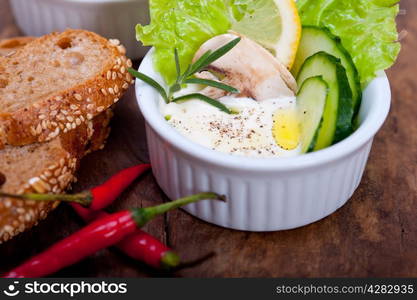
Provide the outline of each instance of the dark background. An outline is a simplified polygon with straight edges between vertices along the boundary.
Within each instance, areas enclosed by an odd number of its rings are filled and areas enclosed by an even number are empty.
[[[175,272],[167,273],[151,270],[141,263],[129,259],[112,249],[103,250],[75,265],[53,275],[57,277],[87,277],[91,276],[112,277],[180,276],[187,277],[417,277],[417,103],[417,72],[417,21],[417,0],[402,0],[401,5],[403,12],[398,19],[399,30],[405,30],[409,33],[402,39],[403,49],[396,64],[388,73],[392,87],[393,99],[391,114],[376,139],[362,183],[350,201],[336,213],[317,223],[295,230],[272,233],[251,233],[228,230],[198,220],[180,210],[171,213],[152,222],[145,229],[177,250],[186,262],[202,258],[211,253],[216,254]],[[78,176],[79,182],[74,189],[79,190],[99,183],[118,170],[148,160],[143,122],[130,89],[130,95],[118,104],[112,126],[113,130],[106,148],[85,158]],[[35,228],[0,246],[0,272],[5,271],[80,228],[82,223],[67,205],[62,205]],[[111,210],[129,207],[157,204],[166,200],[151,174],[148,174],[126,191]],[[14,23],[7,0],[0,0],[0,38],[12,37],[22,34]]]

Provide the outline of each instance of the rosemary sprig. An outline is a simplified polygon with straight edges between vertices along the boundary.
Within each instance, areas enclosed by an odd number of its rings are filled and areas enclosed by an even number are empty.
[[[175,98],[171,101],[174,102],[180,103],[187,100],[194,99],[198,99],[203,101],[216,107],[220,110],[226,113],[231,114],[233,112],[220,102],[216,100],[199,93],[191,93],[193,94],[189,94]]]
[[[241,39],[240,38],[236,38],[213,52],[210,50],[206,52],[196,61],[188,66],[185,72],[181,73],[181,70],[177,48],[174,49],[174,55],[177,77],[174,83],[166,91],[160,84],[150,77],[131,68],[127,71],[133,76],[143,81],[157,90],[160,94],[166,103],[175,102],[181,102],[192,99],[198,99],[218,108],[219,109],[224,112],[229,114],[233,113],[225,105],[214,99],[199,93],[195,93],[189,94],[175,98],[174,94],[180,90],[184,84],[199,84],[214,87],[232,93],[240,93],[237,89],[228,85],[212,80],[195,78],[194,75],[203,70],[212,63],[224,55],[237,45]]]
[[[128,69],[128,70],[131,75],[141,80],[155,88],[160,94],[166,102],[169,102],[168,96],[165,90],[160,84],[150,77],[146,75],[131,68]]]

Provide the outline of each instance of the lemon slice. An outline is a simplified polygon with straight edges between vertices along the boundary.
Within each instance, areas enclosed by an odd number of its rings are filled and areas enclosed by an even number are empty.
[[[282,63],[289,69],[291,68],[296,56],[297,51],[301,35],[301,24],[296,5],[294,0],[255,0],[253,1],[245,1],[248,13],[241,15],[234,13],[235,20],[232,25],[232,30],[247,36],[267,49]]]
[[[297,148],[300,142],[301,135],[299,119],[297,110],[294,108],[289,108],[291,109],[279,110],[274,114],[272,133],[277,145],[286,150],[293,150]]]

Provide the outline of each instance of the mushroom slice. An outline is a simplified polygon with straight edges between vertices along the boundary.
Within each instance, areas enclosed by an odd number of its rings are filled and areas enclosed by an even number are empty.
[[[197,52],[194,58],[195,61],[209,50],[213,51],[217,49],[240,36],[241,40],[234,48],[207,67],[207,71],[214,74],[219,74],[220,81],[236,88],[240,91],[239,97],[249,97],[259,101],[267,99],[294,96],[297,89],[296,81],[286,67],[282,64],[270,53],[260,45],[246,37],[233,33],[227,33],[213,38],[204,43]],[[205,95],[220,98],[226,94],[222,91],[213,91],[218,89],[209,87],[202,91]],[[202,72],[195,75],[200,78],[207,78],[207,72]]]

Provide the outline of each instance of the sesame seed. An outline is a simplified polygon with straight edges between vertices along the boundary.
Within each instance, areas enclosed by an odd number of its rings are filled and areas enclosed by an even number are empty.
[[[88,102],[91,102],[91,99],[89,98],[88,97],[86,101]]]
[[[85,120],[83,116],[81,114],[80,119],[83,123]]]
[[[61,111],[62,114],[67,115],[68,115],[68,111],[63,109]]]
[[[31,126],[30,129],[31,132],[33,136],[36,136],[37,135],[35,127]]]
[[[74,97],[79,101],[83,100],[82,99],[82,96],[79,94],[74,94]]]
[[[103,88],[102,87],[101,91],[103,95],[107,96],[107,93],[105,89]]]
[[[42,181],[39,177],[34,177],[30,179],[29,179],[28,183],[34,188],[36,192],[40,193],[44,193],[46,192],[44,183],[46,182]]]
[[[42,120],[46,119],[46,115],[42,114],[37,117],[41,120]]]
[[[67,116],[67,118],[66,118],[69,122],[73,122],[74,120],[75,119],[71,116]]]
[[[78,117],[75,121],[78,126],[81,125],[82,122],[81,121]]]
[[[89,104],[85,107],[90,110],[90,109],[94,109],[95,105],[94,107],[94,104]]]
[[[57,115],[58,111],[57,110],[53,110],[50,112],[50,116],[53,117]]]
[[[111,88],[108,88],[109,93],[113,95],[115,91],[114,92],[113,88],[109,87]]]
[[[104,106],[99,106],[98,108],[97,106],[97,111],[100,112],[102,112],[104,110]]]
[[[121,59],[118,57],[116,60],[116,64],[119,65],[121,64]]]
[[[90,120],[94,117],[93,116],[92,114],[87,114],[87,119]]]
[[[117,39],[110,39],[109,42],[114,45],[116,46],[120,45],[120,41]]]
[[[120,45],[118,46],[117,47],[118,51],[122,54],[126,54],[126,50],[124,46]]]
[[[122,87],[124,89],[128,89],[129,85],[127,82],[125,82]]]
[[[77,127],[75,122],[71,124],[73,130],[74,129]]]
[[[115,103],[119,101],[119,98],[115,98],[114,100],[114,104]]]
[[[62,175],[58,177],[58,181],[61,182],[65,181],[66,177],[66,175]]]
[[[90,93],[92,93],[92,89],[90,88],[88,88],[88,93],[92,94]]]
[[[61,169],[59,168],[57,168],[54,173],[55,178],[56,177],[60,175],[61,173]],[[50,182],[52,183],[51,180]]]
[[[42,132],[42,128],[41,124],[37,124],[39,125],[36,127],[36,132],[38,135]]]
[[[10,200],[9,199],[5,199],[7,200],[3,200],[5,201],[3,202],[5,207],[7,208],[11,207],[12,204]]]
[[[42,210],[40,213],[40,217],[41,219],[45,219],[47,214],[46,213],[46,212]]]
[[[115,80],[117,77],[117,73],[113,71],[112,74],[112,80]]]
[[[119,89],[117,85],[115,85],[114,88],[115,93],[118,93],[119,91]]]
[[[72,123],[67,123],[66,126],[67,129],[70,130],[72,129],[71,124]]]
[[[71,104],[70,107],[72,110],[77,110],[78,108],[78,106],[74,104]]]
[[[132,62],[129,58],[126,63],[127,67],[130,68],[132,67]]]
[[[109,79],[110,81],[112,74],[112,73],[109,69],[107,72],[107,77],[106,75],[108,81]]]
[[[126,71],[126,70],[125,66],[122,66],[120,69],[120,71],[123,75]]]
[[[56,101],[60,101],[64,98],[61,96],[56,96],[55,99]]]

